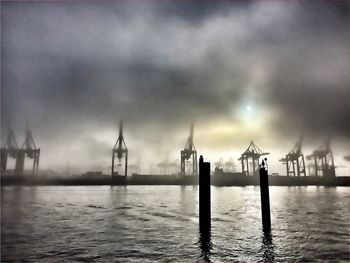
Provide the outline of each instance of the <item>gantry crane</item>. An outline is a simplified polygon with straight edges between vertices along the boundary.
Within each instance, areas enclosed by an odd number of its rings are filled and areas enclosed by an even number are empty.
[[[198,172],[197,153],[196,149],[193,143],[193,132],[194,126],[192,122],[190,132],[190,136],[189,136],[186,144],[184,150],[181,151],[181,176],[185,176],[186,174],[186,161],[189,161],[191,158],[192,164],[192,174],[193,176],[197,176]]]
[[[128,150],[126,146],[125,141],[123,137],[123,121],[120,121],[119,128],[119,135],[115,145],[112,151],[112,161],[111,174],[112,178],[117,175],[119,175],[118,173],[116,174],[114,173],[115,163],[115,157],[117,157],[118,161],[118,165],[120,168],[123,164],[123,159],[124,161],[124,175],[126,178],[127,174],[127,170],[128,154]]]
[[[14,159],[16,159],[17,158],[18,146],[16,138],[14,133],[12,129],[10,128],[9,127],[7,139],[4,146],[1,149],[1,172],[4,173],[7,171],[7,166],[8,158],[10,157]]]
[[[29,157],[28,158],[33,160],[32,176],[38,172],[39,167],[40,149],[36,147],[32,134],[28,127],[26,127],[26,134],[24,142],[21,148],[21,149],[18,150],[16,164],[16,171],[17,171],[21,174],[23,174],[25,157]]]
[[[241,156],[238,160],[242,161],[241,162],[242,168],[242,174],[248,175],[258,175],[259,169],[259,160],[261,156],[267,155],[270,153],[265,153],[260,150],[254,143],[255,142],[251,141],[250,144],[246,150]],[[248,161],[251,160],[251,162]]]
[[[18,147],[16,139],[13,130],[10,128],[5,146],[1,150],[1,169],[4,173],[7,169],[7,161],[8,157],[12,157],[12,158],[16,159],[15,165],[15,169],[14,171],[16,175],[23,175],[24,171],[24,166],[25,158],[33,159],[33,163],[32,174],[33,175],[38,172],[39,165],[40,151],[36,146],[31,132],[26,126],[26,134],[24,142],[21,148]]]
[[[310,155],[306,157],[308,161],[309,160],[314,160],[314,167],[315,175],[318,176],[331,177],[335,177],[335,170],[333,154],[330,148],[331,137],[329,134],[321,146]]]
[[[301,150],[303,141],[303,137],[304,136],[300,135],[299,139],[291,150],[286,156],[286,157],[279,160],[280,161],[284,164],[286,164],[287,177],[288,176],[301,176],[302,174],[306,177],[305,162],[304,156]]]

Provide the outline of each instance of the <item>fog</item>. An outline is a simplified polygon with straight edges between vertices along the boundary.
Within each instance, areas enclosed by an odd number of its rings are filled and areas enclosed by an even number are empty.
[[[37,145],[41,150],[40,168],[65,171],[68,161],[71,171],[102,170],[106,172],[111,164],[111,152],[118,135],[118,121],[124,119],[124,133],[131,164],[141,160],[141,172],[148,173],[151,166],[166,160],[174,161],[178,159],[187,139],[191,122],[195,122],[194,143],[199,153],[214,163],[221,157],[227,160],[232,157],[239,171],[238,158],[252,140],[263,150],[269,153],[271,171],[284,174],[284,166],[278,162],[293,146],[302,131],[304,135],[304,154],[309,154],[320,145],[327,135],[331,133],[336,165],[348,167],[336,169],[337,175],[348,175],[349,167],[343,157],[349,153],[349,46],[348,1],[151,1],[125,1],[87,1],[28,1],[1,2],[1,142],[3,146],[8,127],[14,128],[20,145],[24,138],[25,124],[29,125]]]

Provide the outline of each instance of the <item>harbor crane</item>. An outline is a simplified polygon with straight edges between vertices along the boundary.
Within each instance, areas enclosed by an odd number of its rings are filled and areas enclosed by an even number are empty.
[[[186,174],[186,161],[192,161],[192,174],[193,176],[197,176],[198,174],[198,170],[197,153],[196,149],[193,143],[193,134],[194,126],[192,122],[190,132],[190,136],[189,136],[186,144],[184,150],[181,151],[181,176],[185,176]]]
[[[128,152],[125,141],[123,137],[123,121],[120,121],[119,128],[119,135],[115,145],[112,151],[112,161],[111,174],[112,178],[119,175],[120,174],[114,172],[115,168],[115,158],[119,159],[118,160],[118,167],[122,167],[124,163],[124,175],[126,178],[127,174]]]
[[[26,157],[33,160],[32,176],[38,172],[39,164],[40,153],[40,149],[36,147],[31,131],[26,126],[26,134],[24,142],[21,148],[19,148],[13,131],[12,129],[9,129],[7,140],[4,146],[1,150],[1,171],[6,173],[7,169],[7,162],[9,157],[15,158],[15,167],[14,171],[16,175],[23,175],[24,171],[24,165]]]
[[[310,155],[306,156],[307,160],[313,160],[314,162],[314,166],[315,176],[334,177],[335,177],[335,170],[333,154],[330,148],[331,137],[329,134],[321,146]]]
[[[250,176],[250,175],[257,176],[259,172],[259,160],[261,156],[267,155],[270,153],[266,153],[261,150],[255,145],[253,141],[251,141],[250,144],[246,150],[241,156],[238,160],[242,161],[241,162],[242,168],[242,174],[244,174]]]
[[[14,133],[12,129],[10,128],[9,127],[7,139],[3,148],[1,148],[1,172],[4,173],[8,170],[7,169],[8,158],[12,158],[16,160],[17,157],[18,147],[17,141]]]
[[[287,177],[288,176],[296,176],[300,177],[302,174],[306,177],[305,162],[304,156],[301,149],[303,141],[303,137],[304,136],[300,135],[299,139],[291,150],[286,156],[286,157],[279,160],[280,161],[284,164],[286,164]]]
[[[25,158],[28,157],[28,158],[33,160],[32,175],[36,174],[38,171],[39,167],[40,149],[36,147],[31,131],[26,126],[26,134],[24,142],[21,148],[21,149],[18,150],[16,164],[16,171],[23,175]]]

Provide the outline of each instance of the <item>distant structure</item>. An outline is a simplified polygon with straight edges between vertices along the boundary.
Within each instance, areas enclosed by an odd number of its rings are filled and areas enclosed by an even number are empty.
[[[312,163],[308,163],[307,166],[307,168],[309,176],[316,174],[315,173],[314,168],[315,168],[313,164]]]
[[[321,146],[310,155],[306,157],[308,161],[309,160],[313,160],[314,162],[314,166],[315,176],[334,177],[335,177],[335,170],[333,154],[330,148],[331,136],[329,135]]]
[[[286,166],[287,176],[299,176],[303,175],[306,176],[305,163],[304,155],[303,154],[301,150],[303,139],[301,134],[299,138],[299,139],[291,150],[286,156],[286,157],[279,160],[280,161],[284,164],[286,164]]]
[[[161,174],[176,174],[176,170],[178,169],[178,165],[175,161],[173,162],[169,162],[169,161],[167,158],[166,160],[162,162],[157,164],[157,165],[160,170]]]
[[[132,176],[134,174],[140,174],[140,166],[137,164],[136,163],[128,165],[129,175],[131,172]]]
[[[233,172],[235,169],[235,164],[232,157],[227,161],[225,162],[224,166],[224,170],[228,172]]]
[[[214,163],[215,168],[222,169],[224,168],[224,163],[223,158],[219,158],[219,160]]]
[[[6,172],[7,170],[7,166],[8,158],[12,158],[16,160],[17,157],[18,147],[17,141],[14,133],[12,129],[11,128],[8,130],[8,134],[7,139],[4,146],[1,149],[1,170],[2,174]]]
[[[258,175],[259,173],[259,160],[261,156],[267,155],[270,153],[265,153],[256,146],[252,140],[250,144],[246,150],[241,156],[238,160],[242,161],[241,162],[242,168],[242,174],[244,174],[248,176],[253,175]]]
[[[33,160],[33,163],[32,174],[34,174],[38,172],[39,164],[40,153],[40,149],[36,148],[36,147],[31,131],[30,131],[27,126],[26,131],[26,135],[25,140],[22,146],[17,155],[16,168],[16,170],[20,171],[22,175],[23,173],[25,157],[29,157],[28,158]],[[18,170],[17,168],[18,165]]]
[[[350,161],[350,154],[349,156],[345,156],[344,158],[346,161]]]
[[[160,169],[160,173],[164,175],[169,173],[169,161],[167,158],[166,160],[157,164],[157,167]]]
[[[135,162],[131,164],[128,164],[128,173],[132,175],[140,174],[141,172],[141,160],[140,155]]]
[[[186,174],[186,161],[190,160],[191,158],[192,164],[192,175],[197,177],[198,171],[197,152],[195,147],[193,143],[193,132],[194,126],[192,122],[190,132],[190,136],[189,136],[186,144],[184,150],[181,151],[181,176],[185,176]]]
[[[18,148],[18,146],[13,130],[9,129],[7,140],[3,148],[1,148],[1,171],[5,173],[8,171],[7,166],[7,162],[9,157],[15,158],[15,166],[14,173],[17,175],[23,175],[24,171],[24,164],[26,156],[33,161],[32,175],[36,174],[39,168],[40,150],[36,147],[31,131],[26,126],[26,133],[25,140],[21,148]]]
[[[118,165],[120,168],[123,164],[123,159],[124,161],[124,168],[125,170],[124,175],[126,178],[127,174],[128,152],[128,150],[126,146],[125,141],[123,137],[123,121],[120,121],[119,128],[119,135],[115,145],[112,151],[112,161],[111,174],[112,178],[119,175],[120,174],[114,172],[115,164],[115,157],[117,157],[118,161]]]

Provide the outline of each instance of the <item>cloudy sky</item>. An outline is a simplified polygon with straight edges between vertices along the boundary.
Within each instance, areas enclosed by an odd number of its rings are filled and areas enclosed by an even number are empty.
[[[284,167],[277,161],[290,150],[302,130],[304,134],[304,154],[310,154],[331,131],[333,138],[332,144],[338,165],[348,165],[342,157],[349,153],[349,46],[348,1],[281,1],[207,1],[189,0],[169,1],[151,0],[145,1],[120,0],[116,1],[1,1],[1,117],[2,145],[9,126],[14,128],[19,142],[23,141],[25,124],[29,124],[37,144],[41,149],[41,169],[65,170],[68,160],[72,170],[79,171],[107,169],[111,162],[111,150],[116,140],[119,119],[124,119],[125,135],[131,163],[141,160],[143,172],[149,172],[149,167],[167,159],[172,160],[179,159],[179,152],[186,142],[191,121],[195,123],[195,145],[199,153],[214,162],[220,157],[237,159],[252,139],[262,149],[269,152],[272,172],[284,173]],[[347,173],[349,168],[338,168],[338,175]]]

